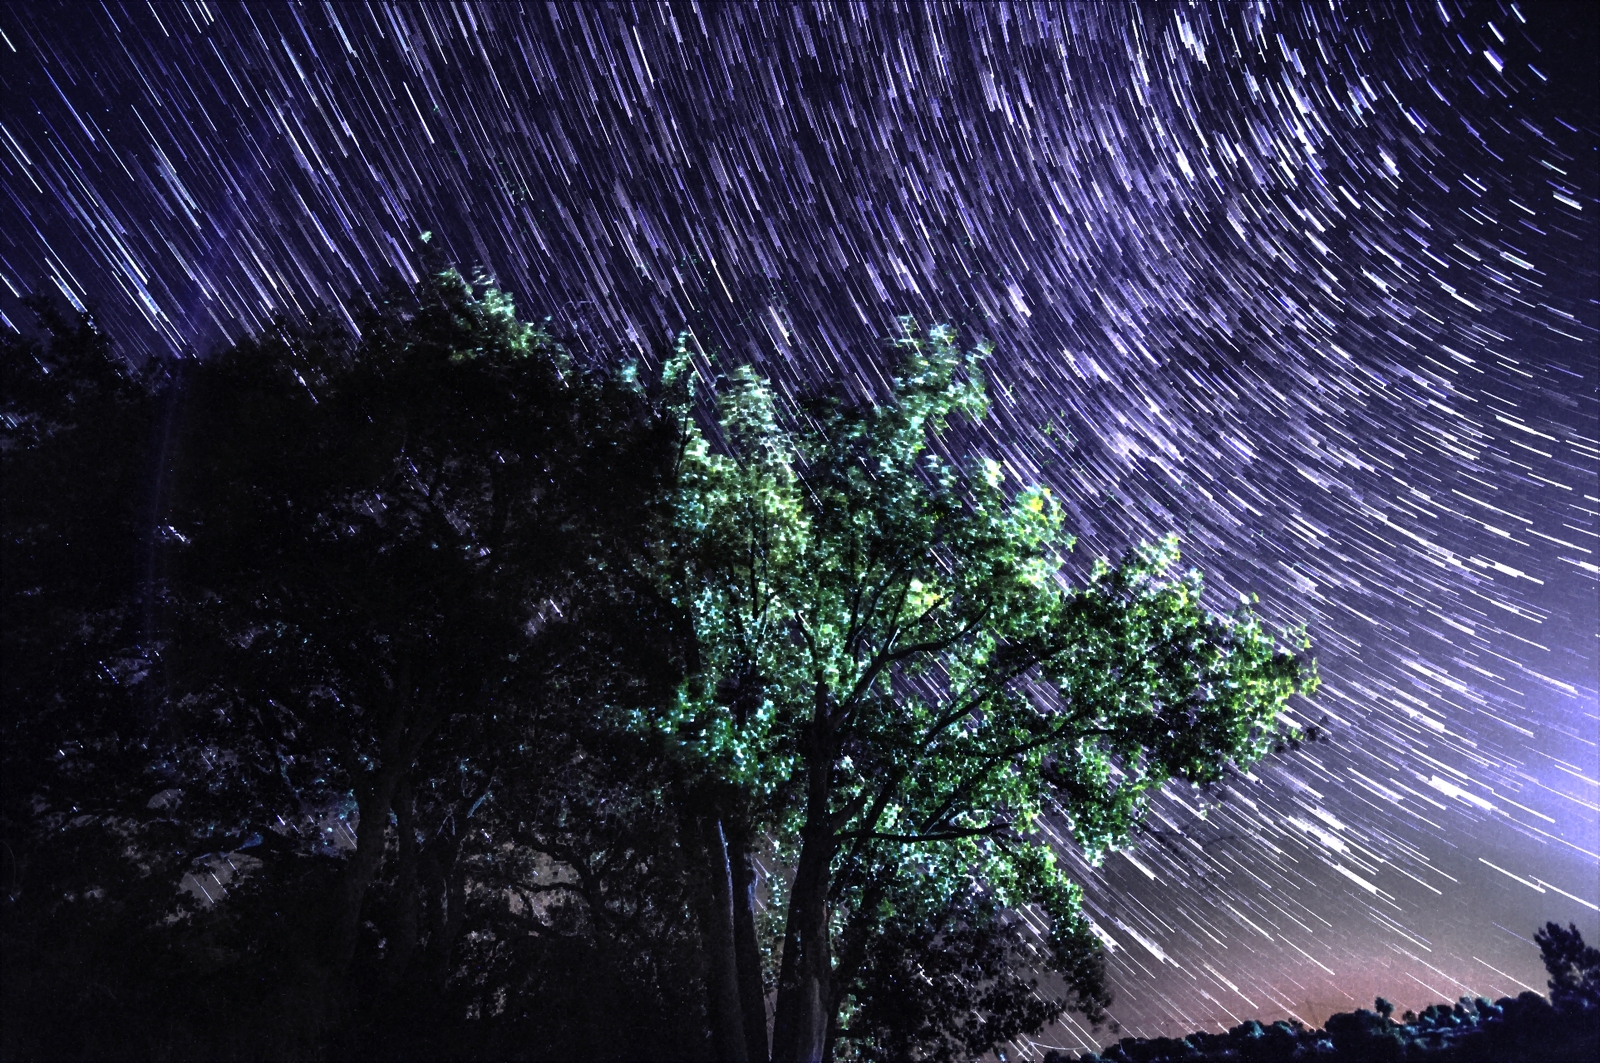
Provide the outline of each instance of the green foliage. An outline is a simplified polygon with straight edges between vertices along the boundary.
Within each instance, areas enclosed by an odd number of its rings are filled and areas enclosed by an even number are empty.
[[[806,844],[826,847],[843,1007],[853,978],[870,976],[873,937],[906,917],[905,868],[918,867],[932,896],[957,897],[978,886],[1002,909],[1038,904],[1051,919],[1050,960],[1074,978],[1078,1005],[1097,1015],[1105,997],[1089,955],[1098,951],[1078,909],[1078,895],[1036,830],[1041,816],[1057,812],[1091,854],[1126,842],[1151,793],[1171,779],[1203,784],[1261,756],[1283,729],[1279,715],[1292,692],[1315,688],[1314,667],[1280,647],[1245,604],[1228,615],[1206,610],[1199,573],[1179,571],[1175,540],[1136,550],[1115,565],[1099,562],[1081,587],[1067,581],[1062,510],[1046,487],[1009,488],[1002,464],[986,459],[958,465],[940,455],[956,441],[952,426],[981,420],[986,410],[982,348],[963,351],[947,326],[921,336],[908,320],[895,346],[900,362],[890,397],[873,406],[817,396],[784,410],[754,373],[740,370],[718,398],[715,444],[694,420],[692,354],[683,340],[667,369],[685,438],[674,505],[674,539],[664,548],[663,588],[692,617],[701,667],[651,725],[678,743],[696,770],[740,787],[762,825],[798,860]],[[955,909],[926,917],[924,928],[949,924]]]

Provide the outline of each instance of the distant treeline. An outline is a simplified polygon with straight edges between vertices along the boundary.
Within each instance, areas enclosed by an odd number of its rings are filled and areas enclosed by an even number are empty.
[[[1585,945],[1577,928],[1550,923],[1535,936],[1550,976],[1550,998],[1529,991],[1494,1001],[1463,996],[1455,1005],[1436,1003],[1419,1014],[1409,1011],[1396,1021],[1393,1004],[1379,996],[1372,1009],[1332,1015],[1320,1029],[1309,1029],[1299,1022],[1279,1021],[1269,1025],[1249,1020],[1223,1033],[1196,1032],[1181,1038],[1126,1038],[1100,1052],[1080,1055],[1078,1063],[1149,1063],[1235,1061],[1242,1063],[1287,1063],[1300,1060],[1325,1060],[1343,1063],[1398,1063],[1417,1059],[1445,1063],[1591,1063],[1600,1058],[1600,951]],[[1045,1056],[1046,1063],[1067,1063],[1069,1057],[1053,1050]]]

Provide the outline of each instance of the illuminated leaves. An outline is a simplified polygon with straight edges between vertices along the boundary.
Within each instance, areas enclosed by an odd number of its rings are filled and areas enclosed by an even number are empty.
[[[734,373],[718,400],[715,426],[697,423],[686,340],[665,371],[685,437],[674,514],[676,544],[660,578],[692,616],[701,668],[655,725],[684,745],[697,769],[743,788],[792,858],[807,845],[826,844],[832,864],[828,895],[841,927],[842,979],[871,978],[872,928],[904,916],[904,874],[926,876],[936,897],[981,887],[1007,908],[1039,904],[1048,917],[1049,962],[1077,978],[1078,1005],[1095,1014],[1102,998],[1089,957],[1098,947],[1078,911],[1079,896],[1037,834],[1040,816],[1058,813],[1091,856],[1126,841],[1152,794],[1171,778],[1203,784],[1261,756],[1281,729],[1279,714],[1293,692],[1315,686],[1314,666],[1280,647],[1245,605],[1227,616],[1205,608],[1200,574],[1181,570],[1174,537],[1134,550],[1115,565],[1101,560],[1083,586],[1069,586],[1062,567],[1071,545],[1060,506],[1045,487],[1009,488],[1003,464],[984,458],[960,468],[941,458],[986,411],[982,347],[964,352],[947,326],[923,334],[907,319],[894,345],[902,358],[890,398],[874,406],[815,396],[784,409],[751,370]]]

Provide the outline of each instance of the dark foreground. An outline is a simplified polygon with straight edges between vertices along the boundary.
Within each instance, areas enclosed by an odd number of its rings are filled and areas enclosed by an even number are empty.
[[[1320,1030],[1282,1021],[1266,1026],[1250,1020],[1224,1033],[1197,1032],[1182,1038],[1126,1038],[1098,1053],[1084,1053],[1078,1063],[1167,1063],[1171,1061],[1236,1061],[1258,1063],[1316,1060],[1382,1063],[1417,1060],[1445,1063],[1593,1063],[1600,1059],[1600,1010],[1557,1009],[1544,997],[1532,991],[1494,1001],[1464,997],[1456,1005],[1434,1004],[1418,1016],[1408,1012],[1403,1021],[1390,1018],[1388,1002],[1377,1000],[1378,1011],[1361,1010],[1333,1015]],[[1066,1063],[1074,1057],[1053,1051],[1045,1056],[1046,1063]]]

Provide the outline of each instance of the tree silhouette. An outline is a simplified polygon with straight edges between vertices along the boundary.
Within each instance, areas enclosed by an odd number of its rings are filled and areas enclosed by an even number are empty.
[[[4,337],[4,634],[5,1056],[257,1054],[282,1057],[372,1051],[499,1053],[521,1042],[555,1054],[665,1057],[702,1051],[694,870],[676,856],[677,824],[651,744],[619,728],[619,718],[668,697],[684,670],[686,643],[642,562],[676,452],[676,430],[623,365],[581,366],[547,333],[517,319],[508,298],[435,263],[419,286],[377,296],[355,334],[319,319],[279,327],[203,360],[132,369],[91,322],[37,303],[42,335]],[[191,896],[179,888],[229,864],[227,889]]]
[[[1572,1012],[1591,1012],[1600,1010],[1600,949],[1586,946],[1576,925],[1571,923],[1564,929],[1554,922],[1548,922],[1534,937],[1540,949],[1543,962],[1550,976],[1551,1001],[1558,1010]]]

